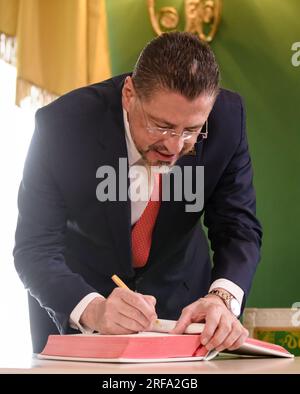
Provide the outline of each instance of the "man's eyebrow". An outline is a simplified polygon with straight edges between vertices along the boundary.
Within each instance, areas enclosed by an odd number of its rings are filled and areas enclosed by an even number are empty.
[[[176,127],[176,125],[169,122],[162,118],[157,117],[149,114],[148,116],[153,120],[159,123],[163,123],[168,126],[171,127]]]
[[[164,119],[154,116],[149,114],[148,116],[154,121],[160,123],[162,123],[168,127],[172,128],[176,128],[177,126],[174,124],[169,122]],[[198,124],[200,125],[195,125],[187,127],[184,128],[186,129],[197,129],[197,130],[203,127],[203,124]]]

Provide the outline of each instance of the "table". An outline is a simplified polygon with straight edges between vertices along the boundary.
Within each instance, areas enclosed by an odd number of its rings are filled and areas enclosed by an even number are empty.
[[[300,356],[293,359],[283,358],[263,358],[243,357],[224,355],[220,355],[211,361],[184,362],[135,364],[101,363],[80,362],[45,360],[40,360],[35,357],[22,360],[12,359],[10,361],[4,360],[0,360],[0,374],[9,374],[13,373],[22,374],[177,374],[278,374],[300,374]]]

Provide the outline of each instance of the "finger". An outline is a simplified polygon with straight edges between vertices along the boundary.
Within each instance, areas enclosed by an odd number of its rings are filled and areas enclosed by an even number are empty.
[[[117,322],[114,323],[118,324],[121,327],[125,329],[130,330],[133,332],[136,332],[145,331],[145,330],[149,325],[149,323],[146,324],[146,326],[142,325],[138,322],[127,316],[122,313],[120,313],[118,317]]]
[[[132,291],[124,291],[121,296],[122,300],[133,307],[140,311],[150,323],[157,318],[156,312],[153,304],[151,304],[145,300],[143,295]]]
[[[146,301],[147,302],[151,305],[153,305],[155,308],[156,302],[156,298],[154,296],[148,295],[143,295],[143,297]]]
[[[221,345],[231,332],[232,322],[226,315],[222,315],[218,326],[210,341],[208,342],[206,346],[208,350],[215,349],[216,349]]]
[[[157,318],[157,317],[154,306],[149,303],[144,299],[143,295],[132,291],[127,289],[117,288],[119,289],[115,289],[117,293],[118,297],[120,297],[123,301],[141,312],[149,322],[150,323]]]
[[[184,333],[188,325],[191,324],[192,320],[192,313],[187,310],[183,309],[183,310],[174,328],[169,332],[172,334],[180,334]]]
[[[240,336],[228,349],[229,350],[235,350],[241,347],[245,342],[249,335],[249,334],[248,330],[245,330]]]
[[[227,337],[223,342],[216,350],[221,351],[225,349],[228,349],[238,340],[242,333],[244,333],[244,329],[240,322],[237,319],[232,325],[232,329],[228,336]]]
[[[207,345],[212,338],[220,322],[221,317],[224,312],[223,307],[220,305],[212,304],[214,305],[210,305],[207,309],[207,313],[205,317],[205,326],[203,332],[201,336],[201,343],[207,347]]]
[[[110,323],[105,326],[106,327],[101,327],[98,331],[101,333],[99,334],[108,335],[120,335],[125,334],[123,335],[132,334],[138,332],[138,331],[130,329],[127,328],[122,326],[115,322],[110,322]]]
[[[157,300],[156,302],[156,298],[150,295],[143,295],[143,296],[146,301],[147,302],[154,307],[155,314],[154,314],[152,319],[150,321],[147,327],[145,327],[145,330],[151,330],[152,327],[156,321],[158,317],[156,313],[155,307]]]
[[[149,325],[149,321],[145,316],[144,314],[134,307],[133,307],[127,303],[122,300],[121,301],[121,302],[118,309],[118,313],[120,313],[128,318],[133,320],[140,325],[140,330],[142,330],[146,329]]]

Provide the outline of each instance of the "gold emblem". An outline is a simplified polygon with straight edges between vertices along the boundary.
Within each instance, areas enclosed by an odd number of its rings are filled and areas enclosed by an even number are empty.
[[[200,39],[207,42],[211,42],[215,36],[221,19],[222,0],[184,0],[185,18],[185,31],[192,33],[198,34]],[[179,23],[179,15],[177,9],[174,7],[163,7],[156,11],[155,0],[147,0],[149,14],[152,26],[156,34],[159,35],[167,31],[176,30]]]

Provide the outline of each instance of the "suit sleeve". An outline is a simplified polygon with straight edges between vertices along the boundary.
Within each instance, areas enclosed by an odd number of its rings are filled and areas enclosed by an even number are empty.
[[[66,333],[69,327],[69,318],[72,311],[82,298],[96,290],[85,282],[81,276],[71,271],[65,263],[64,252],[64,238],[68,214],[66,207],[58,186],[54,182],[51,171],[46,133],[42,132],[44,124],[39,110],[36,117],[36,127],[31,142],[25,163],[23,175],[19,190],[18,201],[19,214],[15,237],[14,258],[16,269],[26,289],[37,299],[41,306],[45,308],[61,333]]]
[[[248,295],[256,268],[260,258],[260,251],[262,232],[261,226],[256,217],[256,199],[253,184],[253,172],[248,147],[245,124],[245,113],[242,101],[240,99],[240,141],[238,146],[205,207],[204,223],[208,229],[208,234],[213,252],[213,262],[212,281],[222,278],[230,280],[242,288],[246,296]]]

